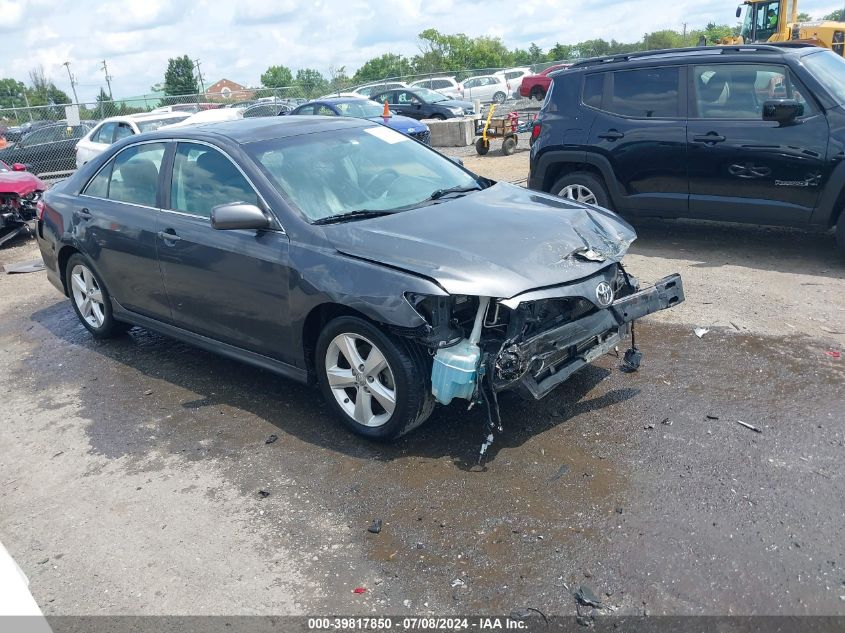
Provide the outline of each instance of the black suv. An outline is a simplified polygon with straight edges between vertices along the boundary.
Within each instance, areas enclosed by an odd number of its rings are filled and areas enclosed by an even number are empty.
[[[556,74],[533,131],[528,187],[616,210],[628,216],[684,217],[776,225],[827,227],[835,226],[839,247],[845,255],[845,137],[845,60],[831,51],[814,46],[792,43],[777,45],[719,46],[658,51],[586,60]]]

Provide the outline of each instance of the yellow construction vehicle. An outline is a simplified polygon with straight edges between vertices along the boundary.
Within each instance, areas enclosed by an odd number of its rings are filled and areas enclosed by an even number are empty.
[[[734,45],[747,43],[780,42],[796,41],[809,43],[829,48],[841,56],[845,48],[845,22],[823,21],[799,22],[797,18],[798,14],[798,0],[746,0],[744,16],[740,36],[722,39],[718,44]],[[736,11],[736,18],[742,17],[742,5]]]

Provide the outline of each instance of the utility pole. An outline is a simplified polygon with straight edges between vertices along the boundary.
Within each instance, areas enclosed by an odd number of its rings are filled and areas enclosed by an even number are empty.
[[[71,62],[67,61],[62,64],[66,67],[70,81],[75,103],[79,105],[79,102],[75,87],[76,83],[75,79],[71,72],[70,67],[70,63]]]
[[[687,27],[687,23],[683,23],[683,41],[684,45],[686,45]]]
[[[198,78],[200,83],[201,93],[204,94],[205,92],[204,84],[202,75],[200,67],[200,59],[194,60],[195,64],[195,69],[197,70]]]
[[[107,67],[106,60],[102,60],[102,65],[101,70],[103,70],[105,77],[109,90],[109,99],[113,102],[113,96],[110,81],[112,77],[108,73]]]

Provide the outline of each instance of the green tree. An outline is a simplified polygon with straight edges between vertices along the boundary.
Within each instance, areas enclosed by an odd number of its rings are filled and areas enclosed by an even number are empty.
[[[843,12],[845,12],[845,9],[838,9],[829,14],[825,15],[823,18],[824,20],[835,21],[843,21]]]
[[[564,44],[556,43],[548,52],[546,55],[546,61],[552,62],[566,60],[573,58],[573,46]]]
[[[532,42],[529,47],[530,64],[535,64],[545,60],[545,56],[541,47],[539,47],[536,43]]]
[[[291,70],[287,67],[283,65],[275,65],[269,67],[260,77],[261,85],[267,88],[275,88],[288,87],[293,84],[293,76]]]
[[[116,105],[101,86],[99,93],[96,98],[97,104],[93,112],[93,118],[98,119],[117,115],[118,111]]]
[[[644,39],[643,46],[644,50],[651,50],[675,48],[684,46],[683,36],[676,31],[670,30],[662,30],[647,34]]]
[[[12,108],[25,107],[26,103],[24,97],[25,85],[21,82],[12,78],[4,78],[0,80],[0,107],[7,108]]]
[[[401,55],[390,53],[386,53],[378,57],[367,60],[355,73],[352,78],[354,83],[361,84],[394,77],[398,77],[408,72],[411,67],[410,61]]]
[[[328,83],[319,71],[307,68],[297,70],[296,76],[293,83],[301,92],[302,96],[307,98],[317,96],[326,92],[328,88]]]
[[[805,22],[810,21],[813,19],[812,18],[808,13],[804,12],[800,12],[797,16],[797,21],[800,22]]]
[[[435,29],[428,29],[419,34],[421,53],[413,58],[413,64],[416,72],[429,72],[450,70],[457,71],[468,69],[500,68],[511,65],[513,55],[498,38],[484,36],[471,38],[462,33],[452,35],[442,34]]]
[[[171,98],[163,100],[169,104],[190,101],[186,96],[191,95],[196,95],[199,91],[198,83],[194,73],[194,64],[187,54],[183,56],[169,59],[164,78],[164,93]]]

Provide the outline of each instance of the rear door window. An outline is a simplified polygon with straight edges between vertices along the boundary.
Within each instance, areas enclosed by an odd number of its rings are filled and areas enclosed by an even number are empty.
[[[612,72],[612,86],[610,103],[603,108],[615,114],[637,118],[676,118],[680,116],[680,69],[676,67],[655,67],[651,68]]]
[[[94,135],[91,140],[98,143],[109,144],[113,143],[113,138],[116,126],[115,122],[110,122],[102,125],[98,131]]]
[[[156,208],[159,176],[165,150],[165,143],[146,143],[131,146],[123,150],[106,165],[86,187],[83,194],[123,202]]]

